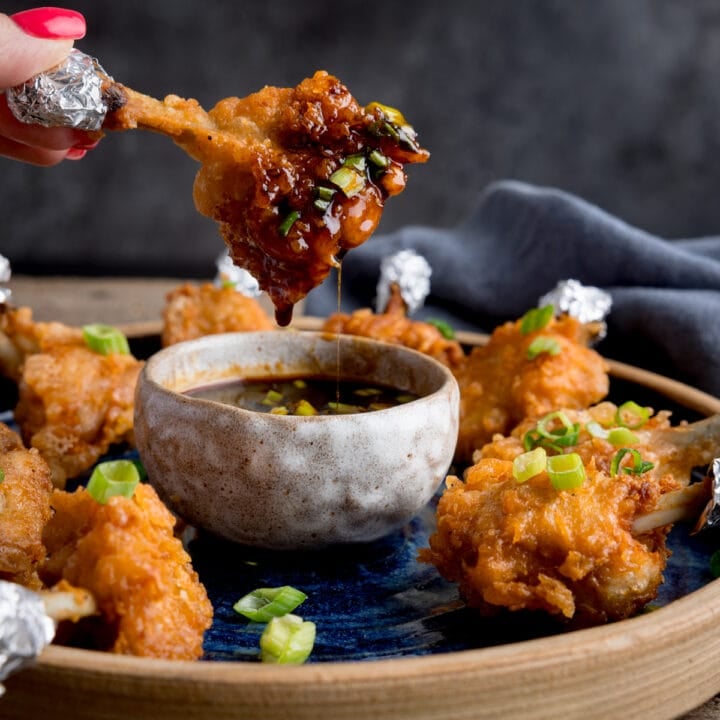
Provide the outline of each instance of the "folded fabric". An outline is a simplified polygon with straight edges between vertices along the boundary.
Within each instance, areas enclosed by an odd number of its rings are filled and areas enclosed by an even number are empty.
[[[427,260],[432,268],[431,293],[415,318],[442,318],[460,329],[488,332],[502,322],[519,317],[562,280],[573,279],[608,291],[614,303],[608,318],[608,335],[596,348],[609,357],[672,377],[720,397],[720,237],[672,240],[661,239],[629,225],[581,199],[557,189],[537,187],[509,180],[489,185],[472,214],[454,229],[407,227],[390,234],[376,236],[346,257],[342,269],[341,308],[345,313],[362,306],[373,306],[381,260],[403,249],[413,249]],[[337,289],[331,280],[307,296],[306,313],[324,316],[338,310]]]

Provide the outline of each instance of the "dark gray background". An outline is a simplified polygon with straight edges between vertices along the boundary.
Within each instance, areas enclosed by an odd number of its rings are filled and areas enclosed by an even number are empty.
[[[715,0],[440,0],[367,2],[280,0],[264,2],[208,0],[77,0],[71,5],[86,14],[90,31],[77,46],[94,55],[120,82],[160,97],[168,93],[196,97],[207,107],[226,95],[244,95],[267,85],[294,85],[321,67],[339,76],[362,104],[375,99],[402,109],[433,154],[429,164],[411,168],[408,190],[390,203],[379,230],[386,232],[407,224],[451,226],[469,214],[481,189],[494,179],[513,178],[569,190],[644,229],[668,238],[717,234],[720,228],[718,143],[720,136],[720,4]],[[44,170],[0,158],[0,251],[9,257],[16,272],[151,275],[202,277],[214,274],[213,260],[223,247],[213,223],[197,214],[191,198],[196,164],[164,137],[138,131],[110,135],[82,161]],[[2,8],[8,14],[35,4],[6,1]]]

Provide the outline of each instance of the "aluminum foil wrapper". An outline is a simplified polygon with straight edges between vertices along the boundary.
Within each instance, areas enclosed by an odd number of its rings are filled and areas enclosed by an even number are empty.
[[[393,255],[386,257],[381,261],[380,274],[376,289],[376,311],[380,313],[384,312],[388,304],[391,294],[390,288],[393,283],[398,286],[408,314],[412,314],[422,307],[430,291],[430,277],[432,273],[431,267],[425,258],[412,250],[402,250]]]
[[[550,304],[554,305],[556,313],[566,313],[574,317],[583,324],[596,323],[598,327],[598,331],[595,340],[601,340],[606,334],[606,327],[605,320],[611,309],[612,299],[609,293],[597,287],[582,285],[579,281],[571,279],[558,282],[555,288],[541,297],[538,302],[538,308]]]
[[[12,274],[9,260],[4,256],[0,254],[0,283],[9,282]],[[10,301],[12,293],[9,288],[0,286],[0,306],[6,304]]]
[[[258,297],[261,293],[258,281],[246,270],[234,264],[227,251],[226,251],[217,258],[216,263],[217,272],[214,283],[218,286],[223,286],[232,285],[238,292],[249,297]]]
[[[25,123],[42,125],[48,127],[68,127],[86,130],[98,130],[102,127],[108,108],[103,92],[103,84],[111,79],[95,59],[77,50],[72,50],[66,59],[59,65],[28,80],[24,83],[6,91],[8,105],[15,118]]]
[[[715,458],[711,464],[710,469],[711,498],[694,528],[694,532],[697,532],[708,529],[716,529],[720,527],[720,458]]]
[[[35,660],[55,636],[55,626],[53,621],[46,613],[43,601],[37,594],[19,585],[0,580],[0,681],[6,679],[9,675]]]

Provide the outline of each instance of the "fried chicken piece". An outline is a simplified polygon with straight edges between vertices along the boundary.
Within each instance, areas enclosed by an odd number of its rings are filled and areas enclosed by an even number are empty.
[[[2,335],[6,347],[13,350],[6,353],[4,367],[18,382],[19,399],[14,415],[26,445],[37,449],[49,465],[55,485],[63,488],[67,478],[76,477],[89,468],[114,444],[133,442],[134,389],[142,363],[129,354],[101,355],[89,349],[83,339],[81,330],[58,323],[34,323],[28,307],[2,313]]]
[[[426,161],[430,155],[417,144],[415,132],[398,111],[374,102],[362,108],[338,79],[321,70],[294,88],[267,87],[244,98],[225,98],[207,113],[196,101],[169,95],[162,102],[118,84],[112,84],[113,102],[103,127],[113,130],[144,128],[166,134],[202,165],[195,180],[194,197],[198,211],[216,220],[234,262],[249,271],[273,300],[279,325],[289,324],[293,305],[326,278],[332,268],[337,267],[345,252],[363,243],[377,227],[386,199],[403,191],[406,181],[403,164]]]
[[[255,299],[242,294],[231,287],[218,287],[209,282],[198,286],[186,283],[168,293],[163,313],[162,345],[165,347],[183,341],[207,335],[226,332],[272,330],[276,326],[259,303]]]
[[[74,586],[89,590],[94,597],[104,623],[112,632],[107,649],[117,653],[159,658],[193,660],[202,657],[203,632],[211,626],[212,606],[181,542],[173,533],[175,520],[150,485],[140,484],[131,499],[115,495],[104,505],[97,503],[83,487],[72,493],[56,490],[52,496],[53,515],[43,534],[49,557],[42,571],[43,579],[50,585],[62,579]]]
[[[550,321],[543,329],[525,334],[521,333],[521,320],[506,323],[495,330],[486,345],[475,347],[455,374],[460,388],[460,423],[456,458],[468,462],[474,450],[489,442],[495,433],[506,434],[524,418],[537,418],[557,408],[584,408],[603,399],[609,391],[608,365],[599,354],[587,346],[588,330],[577,320],[567,314]],[[556,355],[544,352],[531,359],[528,355],[529,345],[540,336],[556,341],[559,351]]]
[[[50,499],[52,488],[50,470],[36,450],[29,450],[24,447],[19,436],[4,424],[0,424],[0,468],[4,474],[0,484],[0,579],[15,582],[36,590],[42,587],[36,570],[45,557],[45,549],[42,542],[43,529],[51,514]]]
[[[670,527],[662,513],[655,523],[642,522],[663,506],[663,501],[687,490],[692,467],[710,462],[720,440],[720,416],[699,423],[670,428],[668,412],[659,413],[635,433],[638,440],[630,445],[655,466],[639,474],[611,474],[612,460],[619,448],[589,433],[586,424],[592,420],[606,424],[617,408],[607,402],[585,411],[564,410],[570,421],[581,425],[577,445],[566,449],[581,456],[587,477],[580,487],[568,492],[554,489],[545,470],[521,484],[513,477],[513,459],[524,452],[523,436],[537,424],[528,420],[517,427],[509,437],[499,436],[475,454],[476,464],[467,470],[464,481],[450,476],[437,510],[437,529],[420,558],[436,565],[445,578],[459,583],[461,593],[469,605],[489,614],[502,607],[511,610],[541,610],[584,626],[629,617],[656,596],[668,554],[664,542]],[[694,492],[695,511],[699,513],[703,498]]]
[[[453,369],[459,368],[465,358],[462,348],[458,342],[444,337],[439,329],[430,323],[412,320],[407,317],[407,310],[397,285],[393,283],[387,307],[382,313],[374,313],[370,308],[361,308],[351,314],[336,313],[328,317],[322,328],[325,332],[363,336],[395,344],[400,344],[428,355]]]

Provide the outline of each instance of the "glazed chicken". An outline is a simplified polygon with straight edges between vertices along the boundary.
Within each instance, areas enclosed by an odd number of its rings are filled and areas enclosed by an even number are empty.
[[[19,401],[14,411],[25,445],[37,449],[50,466],[54,485],[63,488],[67,479],[76,477],[88,469],[115,444],[133,442],[134,386],[143,363],[129,354],[101,355],[91,350],[84,342],[81,330],[56,323],[34,323],[29,308],[7,309],[0,317],[0,345],[4,348],[2,366],[18,383]]]
[[[132,498],[114,496],[105,504],[99,504],[83,487],[72,493],[56,490],[52,496],[53,516],[46,526],[43,537],[49,556],[42,570],[43,580],[51,586],[61,580],[91,592],[101,615],[102,627],[94,637],[99,648],[119,653],[158,658],[194,660],[201,657],[204,631],[210,626],[213,611],[205,589],[199,580],[179,539],[173,535],[175,520],[150,485],[139,484]]]
[[[564,410],[564,415],[580,431],[574,446],[562,448],[560,454],[576,453],[582,461],[585,478],[577,488],[557,490],[545,468],[522,482],[515,478],[513,460],[526,452],[528,433],[533,437],[538,423],[527,419],[508,436],[499,436],[475,453],[475,464],[467,470],[463,481],[451,476],[437,508],[437,529],[430,539],[430,548],[421,552],[422,559],[436,565],[443,576],[458,583],[467,604],[489,614],[503,607],[512,610],[541,610],[581,626],[629,617],[656,596],[668,554],[664,543],[672,521],[685,516],[698,517],[709,490],[703,483],[689,484],[692,468],[710,463],[720,447],[720,415],[691,425],[670,428],[668,412],[659,413],[633,432],[634,440],[625,433],[625,451],[604,438],[618,408],[607,402],[584,411]],[[618,453],[626,459],[614,466]],[[602,429],[592,434],[593,421]]]
[[[218,287],[209,282],[198,286],[186,283],[168,293],[163,313],[162,343],[164,347],[183,341],[217,333],[247,331],[271,330],[276,327],[257,300],[242,294],[231,287]]]
[[[34,589],[39,589],[41,585],[37,571],[45,556],[45,551],[42,541],[43,529],[51,514],[50,501],[53,486],[49,469],[36,450],[26,450],[19,436],[4,424],[0,424],[0,465],[3,475],[0,484],[0,579],[12,581]]]
[[[460,428],[456,455],[458,460],[469,462],[474,450],[489,442],[496,433],[506,434],[524,418],[537,418],[557,408],[585,408],[603,399],[609,390],[608,367],[604,359],[588,346],[588,329],[572,316],[563,315],[552,319],[541,329],[523,333],[521,320],[504,324],[495,329],[486,345],[475,347],[462,365],[455,372],[460,389]],[[533,355],[532,345],[545,341],[550,343],[550,350]]]
[[[363,108],[338,79],[321,70],[294,88],[267,87],[244,98],[225,98],[207,113],[196,101],[169,95],[162,102],[118,84],[111,84],[106,91],[111,100],[104,127],[111,130],[142,128],[166,134],[201,164],[194,186],[194,201],[199,212],[216,220],[235,264],[249,271],[273,300],[279,325],[289,324],[294,304],[325,279],[332,268],[337,267],[344,253],[366,241],[378,225],[386,198],[402,192],[406,183],[404,163],[425,162],[430,154],[418,145],[415,132],[398,111],[375,102]]]
[[[398,286],[392,284],[388,304],[383,313],[374,313],[370,308],[362,308],[350,314],[336,313],[328,317],[322,328],[326,332],[363,336],[395,344],[400,344],[428,355],[453,369],[458,369],[464,360],[464,353],[458,341],[446,339],[437,327],[427,322],[413,320],[408,317],[405,304],[402,299]]]

